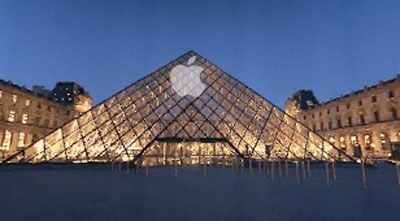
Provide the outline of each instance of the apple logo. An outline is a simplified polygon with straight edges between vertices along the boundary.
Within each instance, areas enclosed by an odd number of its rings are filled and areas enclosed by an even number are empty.
[[[200,96],[206,87],[202,82],[200,77],[203,70],[203,68],[197,65],[191,65],[197,60],[195,55],[188,60],[187,65],[178,65],[173,68],[170,73],[170,78],[173,88],[178,95],[182,97],[188,95],[192,95],[190,96],[196,97]]]

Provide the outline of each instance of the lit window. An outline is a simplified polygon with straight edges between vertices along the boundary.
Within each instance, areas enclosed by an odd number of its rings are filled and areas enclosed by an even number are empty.
[[[340,147],[343,149],[347,148],[346,147],[345,138],[346,137],[342,136],[339,138],[340,143]]]
[[[365,135],[364,138],[365,145],[367,148],[371,147],[371,142],[372,144],[371,140],[371,136],[369,135]]]
[[[382,133],[380,133],[380,135],[381,143],[384,144],[386,143],[386,134]]]
[[[27,105],[25,106],[29,106],[30,105],[30,101],[31,100],[27,99],[25,104]]]
[[[2,98],[2,91],[0,89],[0,98]]]
[[[23,114],[22,117],[22,122],[21,120],[22,124],[27,124],[28,120],[28,116],[29,118],[28,114]]]
[[[18,138],[18,147],[24,147],[25,145],[25,134],[24,132],[20,132]]]
[[[12,100],[15,104],[17,101],[17,95],[12,95]]]
[[[390,149],[390,141],[388,139],[386,134],[384,133],[380,133],[380,139],[382,147],[383,150],[387,150]]]
[[[15,120],[16,115],[15,111],[10,110],[8,118],[9,123],[10,122],[14,122]]]
[[[330,137],[329,141],[332,145],[333,143],[334,145],[335,141],[334,137]]]
[[[354,146],[358,146],[359,144],[358,139],[356,135],[354,135],[350,137],[351,141]]]
[[[3,142],[2,143],[1,150],[9,150],[9,149],[11,145],[12,135],[10,131],[6,130],[4,136]]]

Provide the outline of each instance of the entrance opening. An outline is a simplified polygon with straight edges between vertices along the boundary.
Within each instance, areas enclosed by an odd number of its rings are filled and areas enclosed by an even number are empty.
[[[206,138],[194,139],[172,138],[156,138],[155,142],[138,158],[137,163],[142,166],[162,166],[179,164],[177,165],[202,165],[206,164],[223,165],[232,165],[239,156],[238,152],[232,147],[226,139],[220,138]]]

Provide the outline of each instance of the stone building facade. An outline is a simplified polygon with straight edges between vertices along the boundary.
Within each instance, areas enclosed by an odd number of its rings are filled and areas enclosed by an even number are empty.
[[[34,86],[33,91],[6,81],[0,80],[0,161],[6,157],[25,147],[55,129],[61,126],[68,121],[81,113],[90,109],[92,104],[92,99],[88,93],[83,93],[74,95],[74,102],[67,104],[59,102],[53,95],[53,91],[58,91],[61,89],[56,86],[52,91],[46,90],[42,87]]]
[[[319,104],[312,91],[308,90],[302,90],[295,93],[292,97],[287,100],[285,107],[285,111],[297,119],[309,128],[323,136],[332,143],[346,151],[350,154],[356,156],[361,156],[357,147],[361,147],[361,153],[363,157],[372,158],[386,158],[391,156],[391,145],[397,145],[400,141],[400,77],[398,74],[396,77],[387,81],[382,81],[377,84],[338,98]]]

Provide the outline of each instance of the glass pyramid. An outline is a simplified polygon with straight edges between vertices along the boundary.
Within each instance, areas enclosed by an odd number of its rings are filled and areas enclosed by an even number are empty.
[[[22,162],[31,163],[54,162],[72,162],[76,163],[95,162],[128,162],[152,165],[169,165],[179,159],[180,163],[191,164],[213,163],[217,162],[231,164],[239,157],[259,160],[284,158],[295,161],[307,159],[318,161],[354,161],[354,159],[288,115],[279,108],[239,81],[193,51],[190,51],[149,75],[132,84],[80,116],[72,120],[49,134],[30,146],[8,158],[3,162]]]

